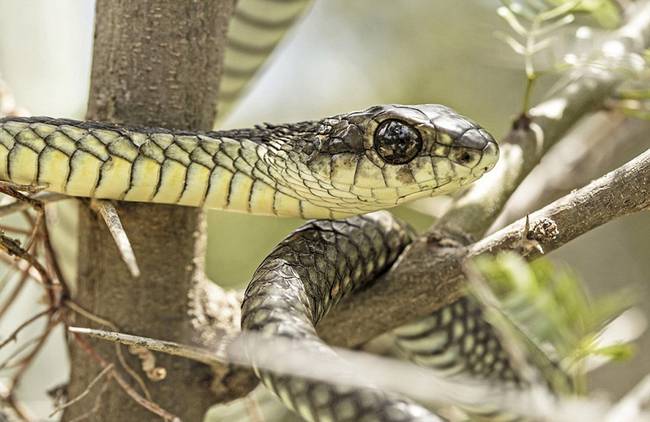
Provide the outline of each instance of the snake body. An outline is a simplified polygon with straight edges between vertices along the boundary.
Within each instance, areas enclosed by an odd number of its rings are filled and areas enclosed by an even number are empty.
[[[229,24],[227,36],[227,47],[224,59],[224,68],[220,83],[220,89],[218,101],[218,114],[219,118],[226,116],[260,70],[294,23],[311,6],[312,0],[271,1],[267,0],[238,0],[234,13]]]
[[[317,336],[315,326],[336,303],[346,296],[368,285],[389,268],[412,239],[410,228],[386,212],[377,212],[338,221],[312,221],[292,233],[273,250],[257,269],[246,291],[242,307],[242,328],[273,338],[278,336],[299,341],[299,350],[319,352],[345,368],[345,364]],[[398,344],[410,353],[416,363],[436,369],[441,376],[463,375],[498,384],[500,389],[520,387],[521,381],[492,326],[485,321],[478,306],[468,298],[462,298],[418,322],[397,330]],[[257,370],[262,381],[292,409],[308,420],[341,421],[375,420],[382,421],[436,421],[440,419],[428,410],[402,398],[369,388],[359,389]],[[488,403],[464,408],[471,413],[504,421],[518,419],[512,415],[500,411]],[[355,377],[351,370],[348,374],[343,371],[336,378]]]
[[[386,211],[373,215],[353,217],[343,221],[313,221],[293,233],[277,246],[258,268],[246,291],[242,307],[242,326],[244,330],[257,331],[272,337],[277,336],[300,341],[300,349],[322,352],[336,363],[338,357],[322,343],[316,334],[315,325],[341,298],[370,283],[391,265],[411,239],[405,225],[396,221]],[[370,388],[357,389],[258,370],[260,379],[291,408],[308,420],[354,421],[369,420],[402,421],[406,420],[435,421],[440,420],[422,407],[406,400]],[[345,368],[345,362],[338,362],[340,367]]]

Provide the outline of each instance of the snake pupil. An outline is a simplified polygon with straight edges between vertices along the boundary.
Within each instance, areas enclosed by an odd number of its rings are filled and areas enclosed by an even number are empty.
[[[422,140],[419,131],[411,126],[401,121],[392,119],[382,122],[375,131],[374,140],[374,147],[376,151],[387,163],[394,164],[403,164],[407,163],[416,157],[422,148]]]

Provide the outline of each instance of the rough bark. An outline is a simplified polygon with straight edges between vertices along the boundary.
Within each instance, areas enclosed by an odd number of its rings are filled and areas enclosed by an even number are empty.
[[[143,3],[126,0],[97,0],[95,37],[88,119],[117,122],[130,125],[209,130],[214,121],[227,25],[235,0],[196,1],[190,0],[151,0]],[[91,312],[112,321],[124,332],[208,346],[197,323],[214,322],[214,315],[205,316],[201,298],[213,292],[203,276],[205,244],[205,221],[203,211],[184,207],[122,203],[117,208],[134,249],[142,275],[135,280],[130,276],[104,224],[88,206],[80,206],[78,283],[75,300]],[[145,381],[154,402],[186,421],[200,421],[209,405],[247,392],[252,385],[247,374],[226,368],[210,368],[193,361],[156,354],[157,365],[166,368],[167,377],[160,382]],[[101,398],[101,409],[90,418],[97,421],[156,420],[161,419],[129,399],[113,381]],[[71,340],[71,377],[67,394],[72,398],[81,393],[100,370],[96,362]],[[95,400],[91,397],[67,409],[63,420],[69,420],[91,409]],[[92,345],[105,358],[116,363],[114,345],[93,341]],[[237,311],[223,309],[227,316],[221,328],[226,332],[238,323]],[[129,362],[144,380],[140,361],[125,351]],[[231,396],[215,396],[213,382]],[[79,318],[73,323],[83,326],[98,326],[88,320]],[[220,374],[215,381],[214,369]]]

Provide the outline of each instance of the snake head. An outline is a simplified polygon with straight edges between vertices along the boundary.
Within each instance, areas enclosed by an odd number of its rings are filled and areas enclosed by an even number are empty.
[[[378,167],[404,173],[409,183],[427,184],[436,178],[440,187],[453,180],[458,180],[464,184],[475,180],[491,169],[498,161],[498,146],[493,137],[479,125],[445,106],[433,104],[415,106],[393,105],[375,106],[361,112],[348,114],[348,121],[358,127],[363,135],[365,154]],[[408,177],[409,171],[413,177]]]
[[[314,179],[308,188],[298,193],[309,202],[329,208],[337,216],[367,212],[390,207],[415,199],[454,191],[475,180],[494,167],[498,159],[498,147],[493,137],[477,124],[447,107],[440,105],[425,104],[416,106],[394,105],[375,106],[362,111],[334,116],[319,122],[319,128],[312,141],[302,144],[304,148],[293,146],[293,163],[301,163],[299,173]],[[294,186],[298,178],[294,177]]]

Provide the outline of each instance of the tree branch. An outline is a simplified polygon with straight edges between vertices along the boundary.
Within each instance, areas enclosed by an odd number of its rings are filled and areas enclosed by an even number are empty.
[[[511,131],[501,143],[501,157],[497,166],[460,197],[450,211],[443,215],[427,233],[407,249],[390,272],[370,288],[343,301],[320,325],[319,331],[324,338],[333,344],[351,347],[360,345],[382,333],[426,315],[456,300],[464,294],[461,262],[466,254],[464,246],[481,237],[499,215],[510,196],[547,151],[568,133],[572,126],[583,117],[598,109],[624,79],[624,73],[611,64],[607,66],[576,68],[565,77],[551,97],[531,110],[530,116],[522,116],[516,120]],[[628,23],[604,42],[603,46],[618,43],[621,53],[618,57],[608,56],[604,49],[595,50],[591,56],[602,57],[605,63],[624,59],[627,54],[640,51],[650,43],[650,2],[643,1]]]
[[[503,211],[489,230],[492,231],[501,228],[526,214],[545,205],[575,189],[585,185],[595,178],[617,167],[650,147],[650,140],[643,136],[650,128],[650,122],[627,118],[619,112],[598,112],[582,121],[566,137],[546,154],[541,162],[517,189],[509,199]]]
[[[209,365],[221,365],[225,361],[224,357],[213,351],[206,349],[164,340],[153,339],[145,337],[125,334],[113,331],[99,330],[82,327],[68,327],[69,332],[84,335],[103,340],[133,346],[143,347],[149,350],[156,351],[197,361]]]
[[[528,238],[538,242],[545,253],[552,251],[587,232],[614,219],[637,212],[650,209],[650,149],[634,159],[577,191],[565,196],[528,216],[531,226]],[[470,246],[467,253],[469,258],[486,253],[495,253],[500,251],[517,249],[521,243],[526,220],[525,217]],[[533,259],[541,255],[534,249],[527,255],[527,259]]]
[[[234,0],[222,0],[206,2],[189,0],[152,0],[145,2],[122,0],[97,0],[96,8],[94,53],[87,118],[141,126],[160,126],[179,129],[210,130],[214,121],[228,21],[234,7]],[[209,346],[205,343],[203,321],[219,321],[208,329],[214,334],[210,341],[217,341],[221,335],[238,329],[238,321],[206,315],[202,303],[194,299],[210,292],[213,296],[226,295],[204,278],[205,220],[203,211],[193,208],[147,204],[119,203],[116,207],[135,254],[141,274],[139,278],[133,278],[122,260],[106,226],[88,206],[80,206],[78,284],[75,300],[91,313],[115,322],[121,331]],[[225,366],[216,369],[191,360],[162,355],[155,362],[166,370],[167,378],[147,385],[153,401],[187,421],[201,421],[206,411],[213,403],[245,395],[256,384],[252,372]],[[127,396],[115,383],[111,383],[102,397],[102,408],[92,418],[98,421],[134,420],[151,421],[160,420]],[[84,391],[97,373],[97,365],[76,342],[71,342],[70,349],[72,372],[67,396],[76,397]],[[70,420],[91,410],[94,400],[88,399],[66,408],[63,420]],[[121,369],[112,345],[92,340],[91,346]],[[101,327],[97,322],[76,314],[70,321],[76,325]],[[218,311],[233,314],[231,302],[222,300],[224,307]],[[130,365],[135,368],[142,366],[135,356],[127,356]]]
[[[429,296],[428,301],[440,306],[453,302],[462,292],[465,281],[463,266],[464,261],[486,253],[493,254],[508,250],[516,250],[531,260],[540,256],[539,248],[548,253],[585,233],[616,218],[644,210],[650,210],[650,149],[628,163],[589,184],[581,189],[563,197],[540,210],[467,247],[457,243],[436,241],[441,249],[445,249],[445,255],[438,253],[434,262],[419,261],[425,268],[421,269],[423,284],[428,281],[427,289],[438,289],[438,295]],[[329,342],[350,347],[362,344],[384,331],[387,315],[393,313],[391,308],[386,312],[379,310],[390,290],[390,284],[384,282],[394,276],[395,268],[373,287],[354,296],[354,306],[375,311],[375,320],[367,319],[348,321],[341,318],[346,315],[339,312],[321,329],[321,333]],[[413,246],[430,247],[432,238],[421,238]],[[419,312],[404,307],[400,311],[413,314]],[[414,302],[418,302],[417,295],[410,291]],[[528,247],[532,243],[538,247]],[[401,325],[396,323],[391,328]]]

